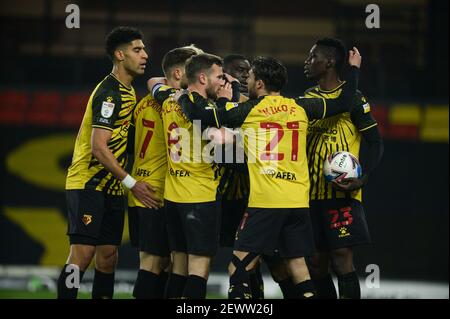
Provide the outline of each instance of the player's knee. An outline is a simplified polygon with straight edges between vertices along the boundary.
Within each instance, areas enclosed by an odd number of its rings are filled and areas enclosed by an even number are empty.
[[[270,272],[273,279],[277,283],[286,279],[290,276],[287,266],[284,261],[283,259],[282,261],[281,261],[277,263],[268,265],[269,267]]]
[[[95,246],[81,245],[73,245],[70,250],[70,254],[67,263],[69,264],[73,264],[78,265],[81,271],[85,271],[88,267],[92,260],[95,254]]]
[[[189,255],[188,270],[189,275],[194,275],[199,276],[204,278],[208,278],[210,265],[211,258],[207,256]]]
[[[331,251],[331,255],[332,267],[337,274],[345,274],[353,271],[353,254],[351,248],[342,248]]]
[[[109,273],[114,272],[118,259],[118,251],[117,246],[113,248],[107,249],[97,250],[96,255],[96,269],[100,271],[105,273]]]
[[[317,278],[321,278],[325,276],[329,273],[329,269],[330,259],[328,254],[316,254],[308,259],[308,267],[311,277],[317,279]]]
[[[140,269],[151,272],[156,274],[160,274],[164,269],[165,268],[163,264],[163,257],[141,252],[140,255]]]

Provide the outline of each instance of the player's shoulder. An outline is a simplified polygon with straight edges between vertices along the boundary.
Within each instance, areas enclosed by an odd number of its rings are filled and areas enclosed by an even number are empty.
[[[97,88],[94,95],[94,98],[100,96],[106,98],[106,97],[110,97],[110,99],[116,99],[121,96],[120,95],[120,84],[113,76],[109,75],[108,74],[97,86]]]
[[[135,118],[138,118],[140,114],[148,114],[153,113],[158,114],[160,117],[162,108],[160,104],[158,102],[151,94],[147,94],[144,98],[142,98],[136,106],[134,110],[134,114]]]

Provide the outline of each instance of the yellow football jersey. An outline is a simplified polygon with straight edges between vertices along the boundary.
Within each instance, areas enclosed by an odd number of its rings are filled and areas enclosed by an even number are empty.
[[[166,148],[163,124],[161,113],[161,107],[153,97],[149,94],[138,103],[134,111],[133,116],[135,131],[134,152],[135,156],[132,171],[132,176],[138,181],[143,181],[148,183],[157,189],[157,193],[163,200],[164,184],[167,168]],[[146,207],[140,201],[136,199],[132,192],[128,192],[128,204],[131,208],[135,206]]]
[[[326,158],[330,155],[337,151],[348,151],[358,158],[359,154],[361,139],[361,132],[377,125],[375,120],[370,113],[370,106],[363,95],[358,91],[354,102],[355,104],[351,111],[336,115],[329,118],[317,120],[313,120],[309,122],[307,141],[307,149],[308,161],[311,185],[310,194],[311,200],[342,198],[350,197],[361,201],[362,197],[362,189],[349,193],[337,191],[328,183],[325,180],[323,172],[323,165]],[[305,97],[320,97],[328,99],[335,99],[339,97],[342,91],[342,84],[330,91],[321,90],[318,86],[308,89],[305,93]]]
[[[217,165],[213,161],[213,146],[206,152],[208,141],[201,139],[202,127],[196,125],[187,118],[182,109],[173,99],[171,95],[175,93],[175,89],[162,85],[157,85],[153,90],[153,95],[162,107],[162,114],[166,147],[168,168],[165,181],[164,198],[171,201],[179,203],[197,203],[215,201],[217,193],[217,187],[219,183],[219,173]],[[193,100],[199,98],[198,94],[194,93],[190,96]]]
[[[91,138],[92,128],[100,128],[112,131],[112,136],[107,145],[122,167],[126,167],[127,155],[126,151],[128,136],[128,130],[131,123],[132,113],[136,103],[136,96],[133,87],[129,88],[122,84],[112,73],[101,81],[94,90],[89,99],[83,119],[76,139],[72,161],[67,173],[66,184],[66,190],[77,189],[92,189],[105,192],[112,195],[123,195],[124,191],[120,180],[116,179],[111,173],[104,168],[92,154],[91,149]]]

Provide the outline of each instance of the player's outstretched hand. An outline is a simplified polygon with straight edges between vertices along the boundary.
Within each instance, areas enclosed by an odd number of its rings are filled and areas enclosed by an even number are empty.
[[[361,179],[355,178],[345,178],[338,181],[334,180],[332,182],[332,186],[339,191],[348,192],[354,191],[359,189],[363,187],[363,182]]]
[[[351,66],[355,66],[359,68],[360,68],[361,64],[362,57],[361,56],[358,49],[355,47],[353,47],[352,50],[349,51],[349,63]]]
[[[173,97],[174,101],[178,103],[178,102],[180,98],[183,94],[189,94],[189,91],[188,90],[180,89],[178,90],[173,95]]]
[[[131,188],[133,195],[147,207],[157,209],[161,207],[162,205],[161,199],[157,196],[156,191],[156,189],[147,183],[141,181],[137,181],[133,188]]]
[[[226,98],[229,100],[233,99],[232,98],[232,87],[230,83],[225,83],[225,85],[219,88],[219,90],[217,96],[219,98],[225,97]]]

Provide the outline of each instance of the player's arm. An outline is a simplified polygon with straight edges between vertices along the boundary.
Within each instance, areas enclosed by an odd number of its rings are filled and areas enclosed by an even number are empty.
[[[348,77],[342,89],[342,92],[338,98],[334,99],[300,97],[295,100],[297,104],[304,108],[309,120],[318,119],[334,116],[334,115],[350,111],[356,92],[358,86],[359,70],[361,63],[361,57],[357,49],[353,48],[349,54],[349,63],[351,67]]]
[[[231,101],[234,102],[239,102],[240,100],[240,83],[237,79],[230,75],[226,73],[224,73],[224,76],[227,83],[231,83],[232,93],[232,97]]]
[[[93,113],[93,117],[91,139],[91,150],[92,154],[106,170],[107,170],[116,178],[122,181],[123,185],[131,190],[136,197],[144,204],[149,207],[156,208],[161,204],[151,196],[151,188],[148,184],[141,182],[137,182],[122,168],[114,155],[108,146],[109,141],[111,140],[114,125],[121,107],[121,97],[113,92],[106,92],[96,96],[93,101],[92,105]]]
[[[358,129],[367,145],[367,152],[364,153],[364,158],[361,162],[363,175],[360,179],[354,178],[348,178],[332,184],[337,189],[343,191],[353,191],[362,187],[368,183],[369,176],[372,172],[380,163],[384,150],[384,144],[378,129],[377,123],[370,112],[370,105],[366,102],[365,98],[361,96],[357,101],[357,106],[352,109],[351,116],[352,121]]]

